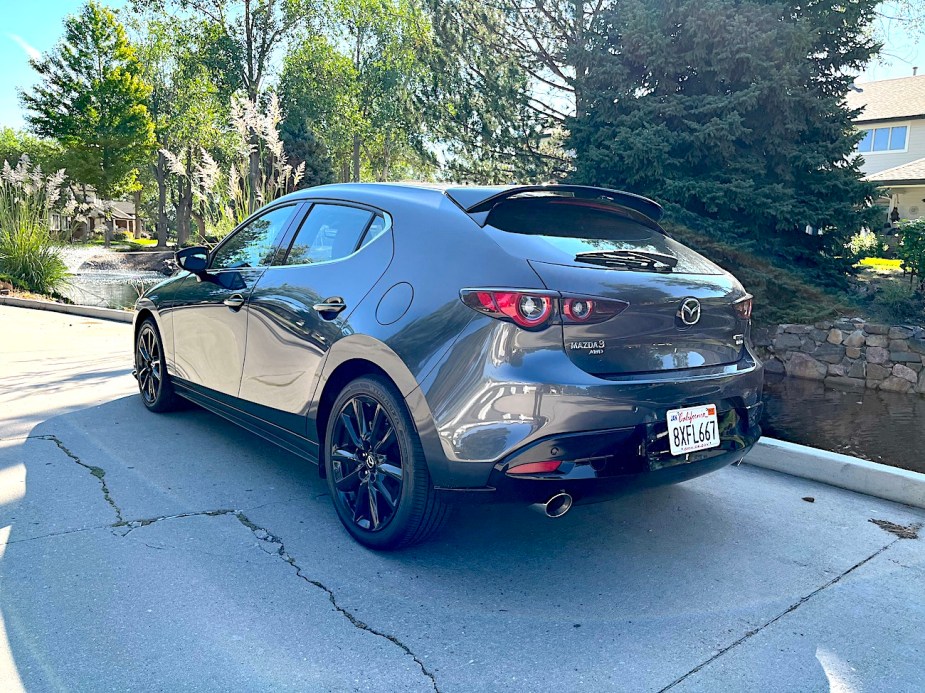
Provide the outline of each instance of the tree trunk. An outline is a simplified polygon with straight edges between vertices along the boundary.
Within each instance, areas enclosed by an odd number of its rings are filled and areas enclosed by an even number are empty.
[[[197,228],[197,232],[200,242],[205,242],[206,234],[206,229],[204,209],[204,205],[200,202],[197,208],[194,209],[192,213],[192,217],[196,224]]]
[[[157,248],[166,248],[168,237],[166,206],[167,200],[166,161],[164,155],[159,151],[156,165],[154,169],[154,173],[158,189],[157,215],[156,224]]]
[[[352,164],[353,168],[352,177],[353,182],[360,182],[360,154],[361,142],[359,134],[355,134],[353,138],[353,145]]]
[[[252,213],[259,207],[260,201],[258,194],[260,187],[260,158],[259,153],[256,149],[256,143],[251,143],[255,145],[255,150],[250,152],[249,159],[249,177],[250,185],[248,207],[249,213]]]
[[[90,230],[89,219],[84,223],[83,229],[78,225],[75,229],[75,233],[72,235],[78,240],[82,240],[89,241],[89,228]],[[84,184],[80,187],[81,193],[81,201],[84,206],[87,202],[87,196],[86,185]]]
[[[176,208],[177,214],[177,244],[178,248],[182,247],[189,241],[192,204],[192,197],[190,184],[188,178],[184,178],[179,180],[180,194]]]
[[[390,152],[390,145],[388,136],[386,136],[384,140],[383,149],[383,161],[381,175],[381,181],[389,181]]]
[[[135,239],[141,238],[143,227],[140,210],[141,210],[141,190],[136,190],[133,195],[133,199],[135,212],[135,217],[133,227],[133,234]]]

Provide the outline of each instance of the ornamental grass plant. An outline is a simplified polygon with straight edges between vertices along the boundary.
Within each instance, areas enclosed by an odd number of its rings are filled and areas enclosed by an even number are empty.
[[[0,273],[10,276],[17,287],[37,293],[52,294],[67,275],[67,269],[50,229],[50,215],[60,199],[61,187],[64,181],[64,170],[47,177],[38,165],[32,166],[27,155],[23,155],[15,168],[5,161],[0,172]]]

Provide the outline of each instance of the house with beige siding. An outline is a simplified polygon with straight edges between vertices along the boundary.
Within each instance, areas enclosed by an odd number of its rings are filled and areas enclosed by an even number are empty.
[[[885,211],[884,223],[887,224],[894,209],[898,211],[899,217],[905,219],[925,218],[925,75],[856,84],[857,91],[851,91],[846,98],[847,104],[851,109],[863,109],[854,122],[864,135],[856,147],[863,158],[862,170],[867,179],[883,186],[884,196],[882,201]]]

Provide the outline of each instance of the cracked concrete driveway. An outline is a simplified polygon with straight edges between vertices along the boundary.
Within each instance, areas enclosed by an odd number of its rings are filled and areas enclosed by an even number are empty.
[[[579,507],[557,522],[513,505],[458,510],[449,528],[427,545],[393,554],[374,554],[354,544],[340,527],[314,468],[200,409],[159,416],[144,411],[130,375],[130,326],[58,314],[0,306],[0,689],[42,691],[210,690],[393,691],[742,691],[920,691],[925,689],[925,542],[900,537],[869,521],[876,518],[909,528],[925,520],[921,511],[745,465],[677,486],[601,505]]]

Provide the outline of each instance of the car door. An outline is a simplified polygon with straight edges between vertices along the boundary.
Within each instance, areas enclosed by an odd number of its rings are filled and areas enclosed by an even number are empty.
[[[233,232],[211,253],[208,270],[200,276],[192,275],[185,278],[175,294],[173,314],[174,340],[174,365],[177,376],[189,382],[228,395],[237,396],[245,357],[247,313],[244,308],[257,280],[274,259],[279,243],[285,236],[291,221],[301,204],[284,204],[260,213]]]
[[[277,421],[290,430],[304,434],[305,418],[313,391],[314,377],[327,350],[341,337],[351,333],[349,318],[352,311],[383,274],[391,261],[393,250],[391,223],[388,215],[368,208],[341,203],[326,202],[314,204],[298,230],[282,260],[268,269],[258,282],[248,303],[248,346],[240,392],[242,399],[277,410]]]

